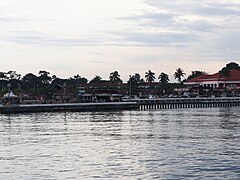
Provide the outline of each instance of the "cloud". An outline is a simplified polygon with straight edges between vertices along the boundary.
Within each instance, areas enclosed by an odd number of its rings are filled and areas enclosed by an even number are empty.
[[[144,13],[146,14],[138,15],[133,15],[125,17],[118,18],[121,20],[132,20],[136,21],[143,20],[152,20],[156,22],[173,22],[172,18],[176,15],[168,13],[167,13]]]
[[[185,17],[187,16],[181,16],[177,14],[173,13],[172,14],[168,13],[147,13],[143,15],[134,15],[126,17],[120,18],[121,20],[125,20],[135,23],[133,24],[138,24],[139,26],[143,26],[146,28],[164,28],[170,30],[187,31],[191,30],[205,32],[209,32],[214,30],[221,26],[217,24],[205,19],[200,18],[196,19],[191,19],[191,16]]]
[[[158,47],[164,46],[183,47],[187,46],[190,42],[194,41],[199,37],[195,36],[197,35],[184,33],[172,32],[165,32],[153,33],[133,32],[121,32],[117,33],[113,33],[117,36],[118,36],[122,39],[122,43],[124,43],[127,45],[146,46],[160,46]]]
[[[14,34],[10,34],[0,39],[9,42],[17,43],[27,45],[46,46],[56,46],[60,47],[77,46],[90,46],[99,45],[102,43],[101,42],[100,38],[96,37],[83,37],[85,38],[77,37],[72,37],[72,38],[61,36],[57,36],[35,32],[18,32],[16,30]]]
[[[44,21],[49,22],[53,21],[50,19],[46,19],[48,18],[43,19],[43,18],[41,19],[37,18],[39,19],[34,18],[36,19],[31,18],[27,18],[12,14],[0,14],[0,22],[9,23],[24,23],[28,22],[32,23],[35,22],[33,23]]]
[[[227,7],[223,6],[222,4],[218,4],[217,6],[214,5],[201,7],[197,9],[196,9],[195,13],[203,16],[227,16],[238,15],[239,17],[240,13],[240,10]]]
[[[179,22],[179,26],[184,26],[189,29],[202,32],[210,32],[219,28],[220,27],[222,26],[218,25],[202,20],[196,20],[194,21],[180,24]]]
[[[145,3],[151,6],[160,10],[164,10],[169,12],[173,12],[181,14],[192,14],[206,16],[221,16],[240,15],[240,11],[239,9],[240,5],[240,1],[233,1],[229,2],[229,0],[212,0],[211,2],[206,0],[181,0],[169,1],[149,0],[145,0]]]
[[[7,14],[0,14],[0,22],[18,22],[29,21],[29,19],[24,18],[13,15]]]

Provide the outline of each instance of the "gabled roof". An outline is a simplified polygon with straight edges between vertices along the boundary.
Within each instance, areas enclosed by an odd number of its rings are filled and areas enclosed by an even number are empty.
[[[230,70],[230,77],[226,78],[227,77],[221,77],[219,72],[211,75],[201,75],[195,78],[190,79],[185,82],[188,83],[193,83],[211,81],[240,81],[240,70],[232,69],[234,70]]]

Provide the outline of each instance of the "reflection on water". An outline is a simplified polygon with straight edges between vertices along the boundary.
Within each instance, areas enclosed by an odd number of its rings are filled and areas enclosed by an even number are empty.
[[[240,145],[240,113],[238,107],[230,108],[190,109],[158,110],[160,111],[125,111],[70,113],[45,113],[17,114],[9,116],[4,115],[0,115],[0,175],[1,179],[93,179],[97,178],[106,179],[216,179],[238,179],[240,176],[240,153],[239,149]]]

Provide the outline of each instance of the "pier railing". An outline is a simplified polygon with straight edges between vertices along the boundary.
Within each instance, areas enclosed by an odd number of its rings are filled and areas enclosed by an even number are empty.
[[[141,110],[148,109],[163,109],[182,108],[195,108],[214,107],[219,107],[236,106],[240,106],[240,97],[215,97],[213,98],[209,97],[203,98],[168,98],[148,99],[135,99],[130,101],[134,101],[138,103]]]

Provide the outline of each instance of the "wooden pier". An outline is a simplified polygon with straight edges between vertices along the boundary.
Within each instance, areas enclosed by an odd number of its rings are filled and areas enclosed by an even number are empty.
[[[135,100],[139,105],[140,110],[157,109],[167,109],[186,108],[200,108],[219,107],[220,107],[240,106],[240,97],[217,97],[212,98],[169,98],[149,99],[141,99]]]

